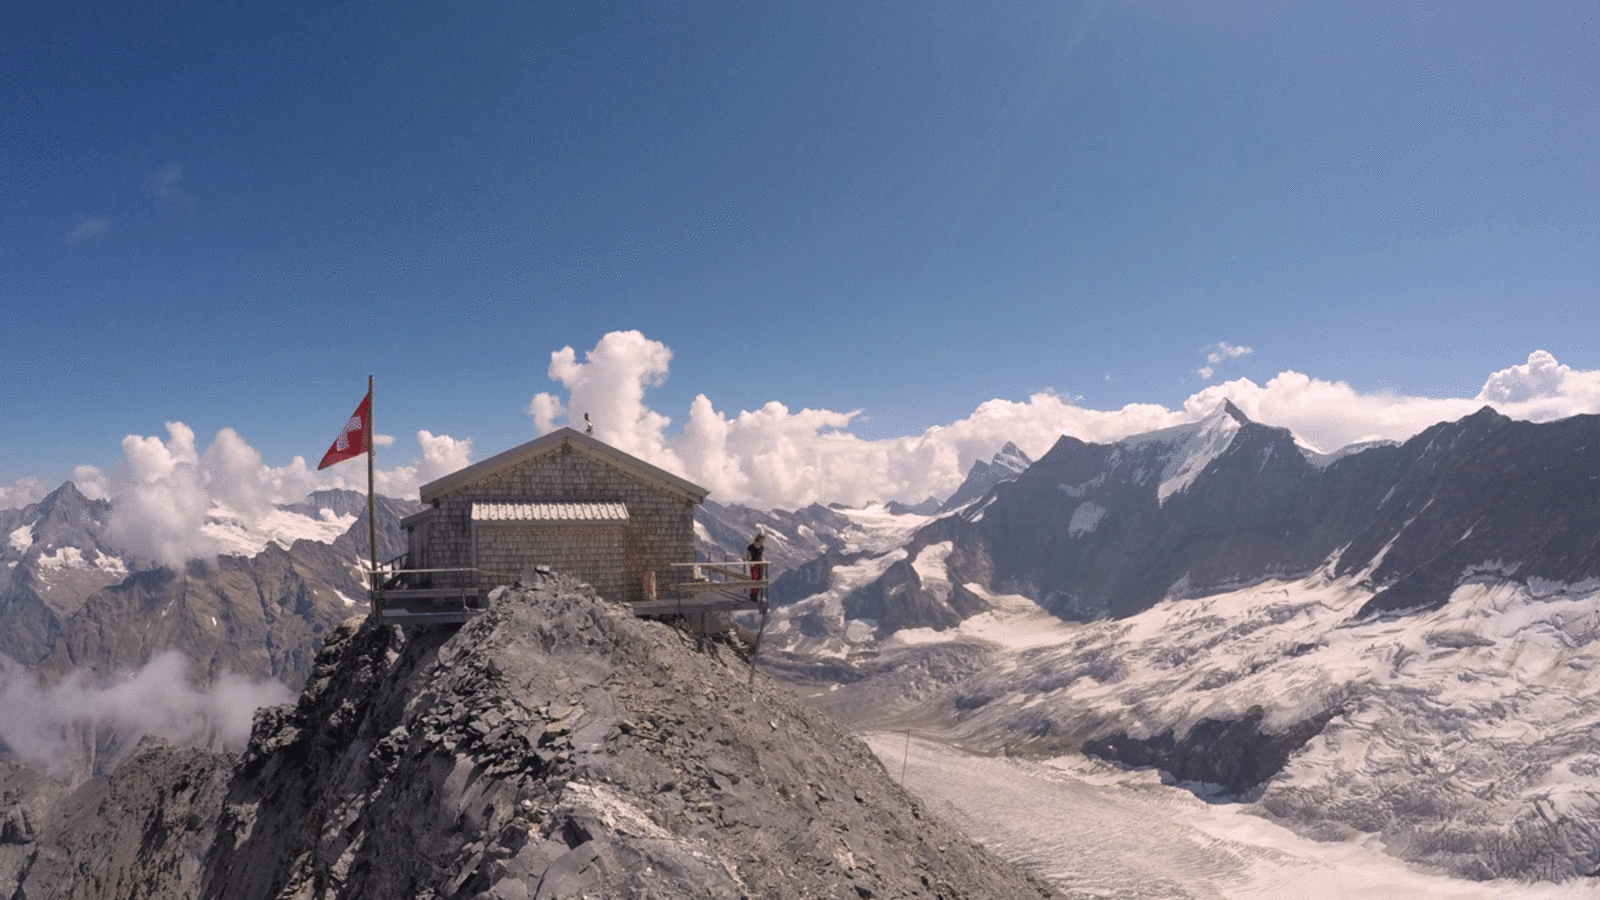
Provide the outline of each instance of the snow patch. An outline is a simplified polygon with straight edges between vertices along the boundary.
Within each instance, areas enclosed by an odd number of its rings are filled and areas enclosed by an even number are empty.
[[[904,785],[998,855],[1036,873],[1072,896],[1112,897],[1337,900],[1561,900],[1590,896],[1589,883],[1531,884],[1509,881],[1466,881],[1413,868],[1388,855],[1379,836],[1358,833],[1345,840],[1310,840],[1252,813],[1248,805],[1207,803],[1178,788],[1163,784],[1155,772],[1121,768],[1076,755],[1043,761],[986,753],[968,753],[953,745],[881,731],[863,737],[889,771],[904,774]],[[1555,816],[1571,795],[1553,790],[1546,803]]]
[[[86,558],[82,550],[76,547],[67,546],[58,548],[49,554],[41,554],[37,564],[41,570],[101,571],[119,577],[126,577],[128,570],[124,562],[120,558],[96,553],[93,559]]]
[[[34,542],[34,534],[33,525],[29,524],[18,527],[9,534],[9,546],[19,552],[24,552],[30,548]]]
[[[848,553],[884,553],[908,543],[914,533],[934,517],[915,514],[890,512],[884,504],[874,504],[863,508],[840,508],[835,510],[851,521],[853,527],[841,534],[845,542],[844,551]]]
[[[884,647],[929,645],[956,640],[977,640],[1006,650],[1022,651],[1055,646],[1075,640],[1082,632],[1083,625],[1063,621],[1043,609],[1031,599],[1023,595],[994,593],[977,582],[967,582],[962,587],[984,600],[990,607],[987,611],[968,618],[952,629],[939,631],[929,628],[905,629],[895,633],[883,642]],[[1015,671],[1018,663],[1007,660],[994,671],[1001,673]]]
[[[1600,721],[1600,578],[1573,585],[1495,577],[1491,561],[1437,609],[1400,618],[1357,620],[1354,615],[1375,593],[1370,584],[1320,573],[1300,580],[1265,581],[1232,591],[1188,599],[1171,598],[1127,619],[1074,624],[1055,621],[1023,599],[984,595],[995,607],[946,632],[902,632],[883,648],[967,639],[986,640],[1005,654],[950,688],[965,697],[1017,698],[1015,706],[992,701],[951,722],[952,737],[975,746],[998,747],[1044,728],[1058,746],[1117,731],[1140,739],[1171,732],[1181,738],[1204,719],[1237,721],[1260,710],[1265,733],[1279,733],[1295,723],[1332,715],[1322,731],[1296,752],[1250,806],[1271,808],[1276,819],[1315,826],[1385,822],[1382,840],[1396,853],[1441,828],[1459,845],[1496,846],[1533,872],[1562,871],[1561,850],[1545,852],[1528,834],[1564,820],[1600,819],[1600,755],[1592,741]],[[1425,849],[1418,860],[1439,866],[1458,862]]]
[[[1060,491],[1073,498],[1081,498],[1089,492],[1103,485],[1106,477],[1103,473],[1091,480],[1080,485],[1073,485],[1061,484],[1057,486]]]
[[[945,541],[924,547],[911,564],[921,582],[922,586],[942,602],[949,598],[951,591],[951,585],[948,579],[947,559],[953,548],[953,541]]]
[[[1069,536],[1077,537],[1094,531],[1107,512],[1105,508],[1086,500],[1076,508],[1069,523]]]

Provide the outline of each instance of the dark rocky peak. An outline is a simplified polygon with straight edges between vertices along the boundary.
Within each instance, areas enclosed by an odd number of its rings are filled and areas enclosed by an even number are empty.
[[[341,489],[317,490],[300,502],[286,505],[284,509],[314,518],[320,518],[322,510],[326,509],[336,516],[360,516],[367,507],[367,496],[359,491]]]
[[[993,458],[990,463],[991,467],[1008,470],[1014,473],[1020,473],[1033,463],[1029,456],[1012,442],[1007,442]]]
[[[839,511],[845,507],[835,505],[831,506],[825,506],[819,503],[813,503],[793,514],[795,519],[811,525],[821,525],[836,529],[848,527],[850,523],[849,518]]]
[[[1229,401],[1225,400],[1210,412],[1195,421],[1130,436],[1114,443],[1119,445],[1132,446],[1151,444],[1161,445],[1182,444],[1192,440],[1195,435],[1218,431],[1232,433],[1242,426],[1253,424],[1252,420]]]
[[[766,535],[766,559],[780,570],[795,566],[825,553],[842,543],[838,535],[851,525],[850,519],[838,511],[816,504],[794,511],[780,509],[762,510],[740,504],[721,504],[707,500],[696,509],[697,536],[696,549],[705,559],[741,559],[757,531]]]
[[[1475,569],[1489,565],[1503,576],[1571,583],[1600,576],[1600,513],[1592,499],[1600,484],[1600,416],[1586,415],[1540,424],[1511,420],[1486,408],[1469,417],[1429,429],[1388,454],[1390,482],[1366,529],[1341,559],[1340,572],[1356,572],[1371,567],[1370,580],[1382,589],[1362,611],[1368,615],[1437,608],[1445,603],[1456,586]]]
[[[932,515],[939,511],[940,505],[936,499],[929,497],[915,504],[908,504],[898,501],[888,501],[885,505],[885,509],[893,515],[918,515],[923,516]]]
[[[1089,448],[1107,446],[1105,445],[1093,445],[1068,435],[1061,435],[1047,452],[1036,461],[1036,465],[1043,464],[1054,465],[1064,458],[1073,458]]]
[[[74,482],[68,480],[33,507],[38,510],[40,518],[77,518],[102,515],[110,509],[110,502],[103,500],[91,500],[81,492]]]
[[[1013,443],[1007,442],[990,461],[976,460],[972,466],[963,482],[949,498],[935,509],[936,513],[948,512],[968,505],[988,494],[996,485],[1014,479],[1032,465],[1032,460]]]
[[[1189,485],[1210,462],[1228,450],[1239,433],[1267,428],[1251,421],[1230,402],[1225,401],[1211,413],[1197,421],[1130,436],[1109,444],[1090,444],[1069,436],[1061,436],[1048,452],[1024,473],[1032,482],[1059,482],[1072,496],[1079,496],[1089,483],[1153,484],[1163,498]],[[1274,432],[1292,439],[1285,429],[1269,429]]]
[[[1480,444],[1513,423],[1511,419],[1500,414],[1487,405],[1471,415],[1455,421],[1439,423],[1426,429],[1402,444],[1403,450],[1411,455],[1435,458],[1440,456],[1470,452]]]
[[[401,521],[422,508],[418,501],[400,500],[380,495],[374,498],[373,508],[376,514],[378,549],[377,557],[380,564],[403,555],[408,549]],[[348,529],[334,541],[334,546],[358,559],[368,559],[370,542],[365,496],[357,494],[361,500],[356,519]]]
[[[111,507],[109,502],[102,500],[92,500],[82,494],[73,482],[67,481],[40,501],[23,509],[17,521],[20,526],[31,526],[33,543],[36,547],[53,549],[63,547],[99,550],[98,532]]]

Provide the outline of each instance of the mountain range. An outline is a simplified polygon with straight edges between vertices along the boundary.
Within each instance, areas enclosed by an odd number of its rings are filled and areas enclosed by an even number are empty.
[[[973,467],[965,484],[942,503],[762,510],[707,501],[696,514],[699,551],[708,559],[738,557],[759,530],[775,573],[760,665],[856,728],[915,730],[978,750],[1038,755],[1083,754],[1166,772],[1172,782],[1323,839],[1375,836],[1391,854],[1471,878],[1585,879],[1600,871],[1600,751],[1600,613],[1600,418],[1587,416],[1540,424],[1513,421],[1487,409],[1397,443],[1362,445],[1327,455],[1225,403],[1200,421],[1103,445],[1063,437],[1036,461],[1010,446]],[[85,672],[104,679],[180,651],[201,686],[233,672],[298,690],[315,672],[315,653],[361,605],[364,497],[331,493],[280,510],[276,537],[257,523],[219,522],[242,552],[172,572],[119,557],[103,538],[108,506],[65,486],[35,506],[1,513],[0,665],[56,685]],[[41,789],[35,768],[17,767],[20,737],[0,732],[10,750],[0,785],[34,818],[5,825],[28,835],[81,777],[111,774],[139,735],[78,728],[69,756],[77,776]],[[386,500],[377,522],[385,556],[399,553],[399,519],[416,505]]]
[[[864,728],[915,728],[972,746],[1042,755],[1083,752],[1134,766],[1155,766],[1205,796],[1239,802],[1315,837],[1378,836],[1393,854],[1471,877],[1574,878],[1600,871],[1600,701],[1600,511],[1600,417],[1580,417],[1544,424],[1515,422],[1486,409],[1403,442],[1326,456],[1226,405],[1199,422],[1101,446],[1063,438],[1037,462],[960,508],[938,517],[898,517],[904,540],[882,552],[858,554],[805,583],[806,596],[783,595],[766,634],[770,666],[792,680],[832,687],[817,694],[833,713]]]

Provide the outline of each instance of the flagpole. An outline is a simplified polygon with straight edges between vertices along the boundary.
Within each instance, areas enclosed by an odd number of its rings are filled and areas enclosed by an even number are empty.
[[[368,459],[368,502],[367,507],[369,531],[369,552],[371,587],[371,605],[378,614],[381,622],[382,613],[381,584],[377,566],[375,503],[374,483],[375,479],[375,430],[373,426],[373,404],[374,376],[369,373],[368,412],[364,426],[366,430],[365,441]]]

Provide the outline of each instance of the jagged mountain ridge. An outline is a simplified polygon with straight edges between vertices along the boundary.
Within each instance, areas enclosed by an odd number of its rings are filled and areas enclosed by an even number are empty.
[[[1257,802],[1314,833],[1338,836],[1356,828],[1391,835],[1399,852],[1479,877],[1512,872],[1543,879],[1588,873],[1592,811],[1578,799],[1517,781],[1514,797],[1463,798],[1428,769],[1311,772],[1323,742],[1378,742],[1391,758],[1435,760],[1461,749],[1449,736],[1463,721],[1516,722],[1524,697],[1510,680],[1505,696],[1456,705],[1428,700],[1426,681],[1368,691],[1338,659],[1315,671],[1330,689],[1280,706],[1223,705],[1200,717],[1183,711],[1149,715],[1150,697],[1171,697],[1176,708],[1205,708],[1229,685],[1242,685],[1234,695],[1273,699],[1272,687],[1246,689],[1252,678],[1317,662],[1359,629],[1380,635],[1364,653],[1362,679],[1441,656],[1519,659],[1527,654],[1507,638],[1485,637],[1464,616],[1466,590],[1477,585],[1525,587],[1531,594],[1495,600],[1508,617],[1551,604],[1548,583],[1576,585],[1591,577],[1593,528],[1582,507],[1593,486],[1593,416],[1535,426],[1484,413],[1431,429],[1406,444],[1374,447],[1332,458],[1307,453],[1287,434],[1225,413],[1227,420],[1143,436],[1100,459],[1140,463],[1122,470],[1143,495],[1124,509],[1099,502],[1115,496],[1093,466],[1039,485],[1072,505],[1051,511],[1056,532],[1081,540],[1112,529],[1119,511],[1140,511],[1176,530],[1151,545],[1167,554],[1146,560],[1155,594],[1150,606],[1096,619],[1110,629],[1083,633],[1032,669],[980,654],[987,681],[942,649],[908,656],[894,651],[898,636],[937,624],[951,632],[1028,598],[972,577],[946,529],[983,521],[1021,477],[955,515],[936,520],[817,507],[847,522],[807,536],[828,550],[793,570],[814,569],[822,590],[852,584],[823,609],[811,604],[816,590],[786,599],[799,605],[776,610],[768,646],[802,649],[800,637],[842,641],[847,650],[811,667],[791,656],[792,672],[820,672],[876,693],[886,682],[845,658],[852,646],[900,678],[930,703],[964,713],[961,735],[990,748],[1007,745],[1059,752],[1086,749],[1262,798]],[[1300,630],[1296,623],[1319,603],[1257,600],[1193,616],[1211,630],[1191,642],[1166,633],[1129,651],[1114,626],[1170,604],[1176,610],[1243,586],[1285,584],[1289,594],[1302,589],[1295,579],[1336,578],[1359,603],[1338,606],[1349,621]],[[1549,771],[1559,786],[1561,764],[1591,765],[1563,748],[1583,745],[1586,713],[1540,718],[1553,757],[1518,758],[1519,738],[1474,735],[1481,783],[1511,783],[1508,773]],[[1548,677],[1565,686],[1564,655],[1593,643],[1580,612],[1541,617],[1539,628],[1566,644]],[[1510,811],[1511,834],[1482,834],[1435,820],[1441,797],[1474,822]],[[1165,682],[1133,679],[1138,657],[1172,668]],[[1513,679],[1523,662],[1468,674],[1481,682]],[[1207,536],[1203,501],[1231,513]],[[1006,695],[1053,699],[1007,713]],[[1274,749],[1258,768],[1233,765],[1265,745]],[[1389,627],[1408,629],[1406,642],[1384,655]],[[1060,461],[1101,451],[1063,441]],[[1137,586],[1136,574],[1106,563],[1109,572]],[[1296,517],[1310,511],[1323,518],[1307,531]],[[1206,564],[1174,571],[1184,552]],[[1287,682],[1303,692],[1313,677],[1302,672]],[[1240,636],[1261,639],[1247,651],[1233,649]],[[738,548],[748,539],[745,527],[731,527]],[[920,708],[912,723],[937,720]],[[1087,719],[1086,697],[1100,698]],[[1478,503],[1504,514],[1486,517]]]
[[[176,896],[235,899],[396,897],[522,900],[532,897],[1046,898],[1056,895],[1043,884],[1008,867],[941,822],[896,784],[863,743],[764,678],[749,684],[745,662],[719,643],[696,649],[696,639],[665,625],[636,619],[568,579],[555,575],[498,595],[491,611],[460,628],[409,632],[352,621],[331,632],[297,706],[263,710],[244,756],[196,755],[151,744],[109,783],[81,788],[62,810],[112,803],[124,811],[93,845],[57,819],[39,825],[32,864],[11,875],[19,894],[30,898]]]
[[[990,461],[976,460],[962,483],[934,512],[941,514],[963,507],[980,499],[1000,483],[1014,479],[1032,465],[1033,460],[1013,443],[1007,442]]]
[[[1402,444],[1374,446],[1320,465],[1286,430],[1252,422],[1230,404],[1198,423],[1104,446],[1065,438],[1015,479],[998,484],[982,500],[925,525],[874,581],[853,590],[843,603],[844,618],[874,621],[879,635],[916,627],[942,628],[991,606],[991,595],[1025,595],[1064,619],[1079,621],[1130,616],[1168,597],[1200,596],[1266,578],[1301,577],[1328,563],[1339,576],[1362,575],[1378,589],[1364,615],[1437,608],[1459,582],[1484,566],[1497,566],[1510,577],[1573,581],[1600,575],[1600,511],[1589,499],[1600,484],[1600,417],[1584,416],[1543,424],[1515,422],[1487,409],[1457,422],[1438,424]]]
[[[1489,410],[1432,427],[1409,441],[1329,456],[1305,451],[1288,432],[1259,425],[1226,407],[1199,423],[1103,446],[1063,439],[1030,469],[959,512],[924,524],[907,542],[776,613],[767,634],[777,672],[828,687],[817,694],[837,714],[866,728],[919,728],[971,746],[1045,755],[1080,752],[1163,771],[1207,796],[1226,796],[1319,839],[1379,833],[1391,853],[1472,878],[1570,879],[1599,872],[1600,786],[1591,778],[1600,662],[1596,488],[1600,486],[1600,416],[1538,424],[1514,422]]]
[[[110,504],[85,499],[70,481],[39,503],[11,515],[5,579],[0,595],[0,652],[48,678],[79,670],[105,676],[137,668],[165,649],[181,649],[208,675],[224,670],[298,685],[308,670],[319,634],[348,616],[350,607],[365,603],[366,584],[356,565],[369,552],[364,496],[350,492],[325,492],[289,509],[314,517],[329,504],[355,507],[360,515],[331,543],[300,538],[286,547],[273,540],[252,556],[225,555],[187,564],[181,570],[159,567],[131,569],[101,537]],[[404,549],[399,520],[417,504],[377,497],[380,554],[398,555]]]

